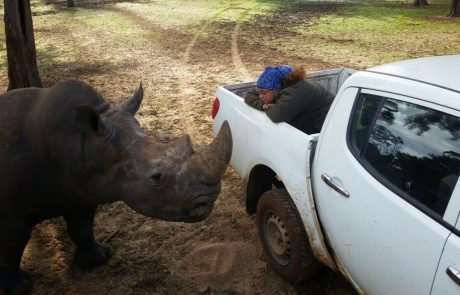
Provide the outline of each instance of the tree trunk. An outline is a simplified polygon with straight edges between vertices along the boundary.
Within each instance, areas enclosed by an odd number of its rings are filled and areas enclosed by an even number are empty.
[[[427,0],[414,0],[413,5],[414,6],[420,7],[423,6],[427,6],[428,4]]]
[[[8,90],[26,87],[42,87],[36,60],[36,53],[34,35],[31,11],[30,0],[4,0],[4,12],[5,30],[7,51],[8,67],[8,73],[9,83]]]
[[[460,17],[460,0],[452,0],[452,4],[451,9],[449,16],[454,17]]]

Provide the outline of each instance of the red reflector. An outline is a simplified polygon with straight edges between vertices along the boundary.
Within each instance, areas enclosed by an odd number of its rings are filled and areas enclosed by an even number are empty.
[[[215,118],[219,110],[220,104],[220,103],[217,97],[216,97],[213,103],[213,106],[211,114],[213,120]]]

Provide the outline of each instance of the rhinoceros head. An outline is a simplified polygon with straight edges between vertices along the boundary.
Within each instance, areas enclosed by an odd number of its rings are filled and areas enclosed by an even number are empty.
[[[232,147],[230,128],[225,122],[219,134],[209,145],[199,152],[193,150],[189,135],[184,135],[169,143],[158,143],[142,130],[134,116],[140,106],[143,96],[142,86],[140,86],[131,99],[120,105],[111,106],[106,103],[93,107],[85,105],[77,107],[77,122],[93,140],[91,145],[97,145],[88,152],[86,168],[93,175],[88,185],[91,193],[104,196],[106,202],[121,200],[137,212],[147,216],[169,221],[197,222],[206,218],[210,213],[221,187],[221,180],[230,159]]]

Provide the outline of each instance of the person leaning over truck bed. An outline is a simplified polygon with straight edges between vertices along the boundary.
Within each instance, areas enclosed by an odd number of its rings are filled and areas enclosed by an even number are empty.
[[[268,66],[259,77],[257,81],[257,88],[248,92],[245,98],[245,102],[249,105],[259,110],[264,111],[271,120],[276,123],[285,122],[306,133],[311,134],[320,132],[323,123],[327,113],[333,101],[334,95],[315,82],[307,80],[304,68],[300,66],[292,66],[285,65],[281,66]]]

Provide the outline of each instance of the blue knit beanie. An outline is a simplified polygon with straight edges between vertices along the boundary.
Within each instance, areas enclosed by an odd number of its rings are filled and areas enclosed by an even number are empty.
[[[257,81],[257,87],[262,89],[275,90],[280,90],[282,87],[282,81],[287,75],[293,71],[293,67],[284,65],[282,66],[276,66],[278,67],[270,66],[266,67],[263,73],[259,77]]]

